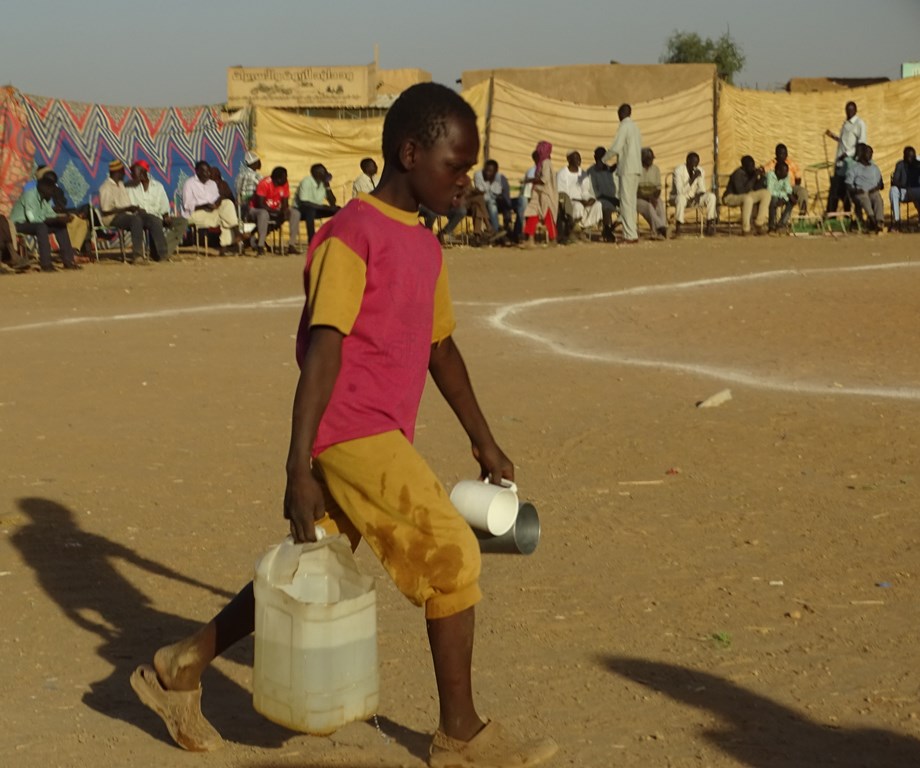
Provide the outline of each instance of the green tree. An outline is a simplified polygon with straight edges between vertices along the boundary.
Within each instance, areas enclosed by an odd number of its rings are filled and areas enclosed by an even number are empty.
[[[716,65],[719,77],[729,83],[733,82],[734,75],[744,67],[745,57],[740,45],[732,38],[728,31],[715,40],[708,38],[703,39],[699,34],[692,32],[683,32],[675,30],[666,42],[666,51],[660,59],[661,63],[712,63]]]

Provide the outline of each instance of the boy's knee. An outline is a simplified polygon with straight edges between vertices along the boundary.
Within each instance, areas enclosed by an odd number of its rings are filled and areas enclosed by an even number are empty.
[[[482,597],[479,585],[481,569],[481,555],[477,539],[468,525],[464,521],[456,536],[448,543],[435,548],[426,559],[424,577],[427,582],[424,597],[426,619],[436,619],[451,616],[475,605]]]

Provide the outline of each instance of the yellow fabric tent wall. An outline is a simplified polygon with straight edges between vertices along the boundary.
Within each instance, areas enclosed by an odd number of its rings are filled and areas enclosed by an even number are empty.
[[[567,151],[574,148],[581,153],[584,167],[592,164],[594,147],[610,145],[618,127],[616,108],[581,105],[547,98],[497,79],[492,82],[491,112],[483,136],[488,135],[490,157],[496,161],[514,186],[532,164],[531,155],[538,141],[547,140],[554,145],[553,166],[557,169],[564,165]],[[663,177],[684,161],[688,152],[695,151],[700,155],[702,168],[710,177],[713,163],[713,86],[711,82],[704,82],[673,96],[633,104],[633,118],[642,132],[643,145],[654,149]],[[462,94],[474,107],[481,118],[485,117],[489,100],[489,82],[482,82]]]
[[[358,120],[304,117],[278,109],[257,107],[255,113],[254,148],[262,158],[262,172],[267,175],[275,165],[287,168],[293,195],[300,181],[307,176],[311,165],[322,162],[333,176],[332,189],[341,205],[351,199],[351,183],[360,173],[360,161],[365,157],[373,157],[382,168],[381,145],[383,118],[370,118]]]
[[[816,179],[814,171],[806,172],[805,166],[834,160],[837,143],[823,135],[828,128],[837,134],[844,119],[844,105],[851,100],[857,103],[859,115],[866,121],[868,140],[874,151],[874,160],[881,170],[887,188],[895,163],[902,158],[904,145],[918,143],[917,127],[920,122],[920,78],[908,78],[903,80],[844,91],[808,93],[775,93],[741,89],[728,85],[721,85],[718,114],[721,171],[724,175],[739,166],[741,155],[750,154],[761,163],[773,157],[776,143],[786,143],[791,158],[799,164],[811,193],[815,193]],[[818,182],[824,195],[828,187],[828,170],[820,170]],[[882,192],[887,204],[887,194]]]

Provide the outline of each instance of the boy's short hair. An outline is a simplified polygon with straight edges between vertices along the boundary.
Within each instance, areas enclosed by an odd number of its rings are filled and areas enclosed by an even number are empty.
[[[404,141],[414,138],[422,147],[429,148],[445,135],[449,118],[453,117],[475,123],[476,115],[471,106],[454,90],[436,83],[420,83],[410,87],[399,96],[387,113],[383,128],[382,151],[385,162],[397,162],[400,148]]]
[[[373,158],[369,157],[364,157],[360,162],[359,166],[362,171],[366,173],[366,170],[369,165],[370,164],[375,162]]]

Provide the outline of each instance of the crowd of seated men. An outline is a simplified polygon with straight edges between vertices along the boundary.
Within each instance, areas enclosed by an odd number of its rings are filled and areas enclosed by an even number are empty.
[[[124,260],[138,266],[170,260],[187,237],[189,225],[219,240],[218,253],[266,252],[268,233],[289,224],[288,254],[303,254],[299,225],[304,222],[308,245],[315,235],[317,222],[333,217],[340,208],[326,166],[315,162],[292,195],[286,168],[279,166],[263,176],[261,158],[250,150],[232,188],[216,168],[201,160],[182,187],[180,211],[173,213],[163,185],[151,177],[148,163],[140,159],[127,168],[119,159],[110,162],[108,177],[98,190],[99,209],[71,206],[53,169],[39,165],[8,217],[0,217],[0,258],[3,270],[57,272],[51,253],[55,242],[64,269],[79,269],[89,254],[90,234],[98,229],[130,234],[131,252]],[[594,237],[614,243],[619,201],[615,166],[606,165],[604,147],[594,149],[594,163],[585,169],[578,149],[569,150],[558,173],[552,170],[552,145],[542,140],[532,154],[533,164],[513,187],[495,159],[486,159],[444,215],[422,208],[419,217],[446,244],[532,246],[541,227],[547,241],[561,244]],[[670,175],[670,185],[664,186],[652,147],[643,148],[635,208],[648,224],[650,240],[666,239],[687,231],[687,212],[695,210],[704,234],[715,235],[721,201],[724,221],[738,220],[743,235],[781,234],[788,232],[793,213],[807,214],[810,200],[800,169],[783,143],[778,143],[772,158],[760,164],[749,154],[741,158],[739,167],[727,175],[720,199],[701,168],[699,154],[691,151]],[[884,180],[867,139],[867,130],[854,102],[847,102],[840,132],[825,131],[837,144],[824,218],[834,218],[840,205],[851,229],[880,233],[884,224]],[[901,206],[913,204],[920,215],[920,167],[914,147],[906,146],[889,179],[890,231],[903,231]],[[360,172],[352,186],[352,198],[375,190],[378,166],[369,156],[360,162]],[[17,235],[32,236],[38,264],[17,245]],[[669,223],[668,206],[674,210]]]

